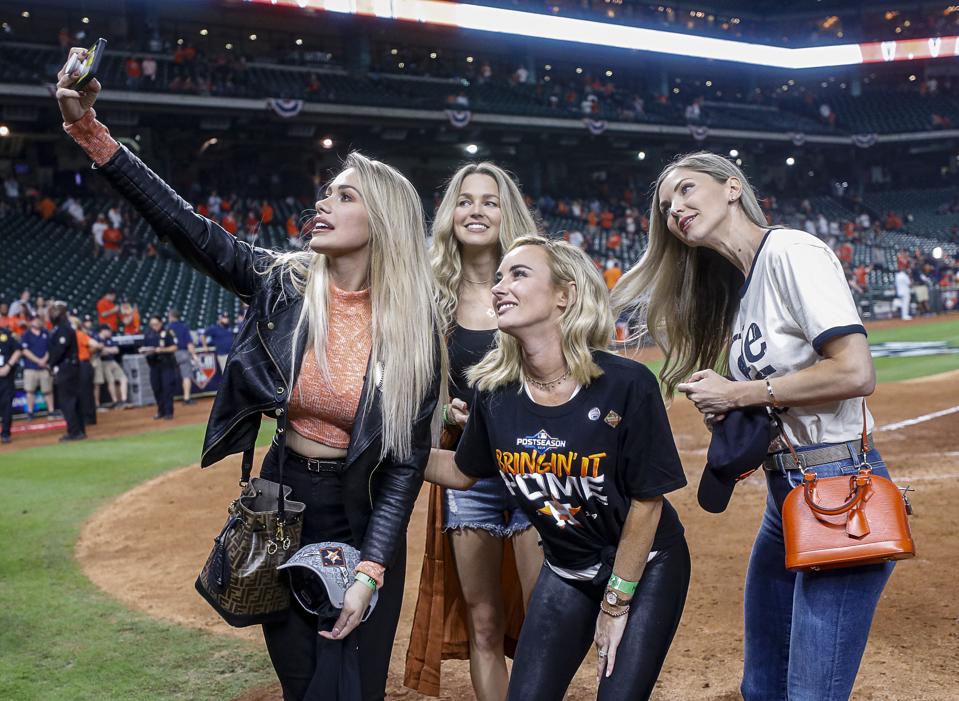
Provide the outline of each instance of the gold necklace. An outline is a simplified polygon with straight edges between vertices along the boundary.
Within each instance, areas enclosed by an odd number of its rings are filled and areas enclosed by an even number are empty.
[[[570,375],[570,370],[568,369],[559,377],[553,380],[543,381],[537,380],[527,373],[526,374],[526,380],[534,386],[543,391],[548,392],[566,380]]]
[[[492,282],[492,278],[488,279],[484,281],[476,281],[468,279],[464,275],[461,279],[465,282],[476,285],[484,285],[488,284]]]

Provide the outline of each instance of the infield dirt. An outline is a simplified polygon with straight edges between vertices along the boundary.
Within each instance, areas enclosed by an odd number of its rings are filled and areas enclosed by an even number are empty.
[[[959,557],[954,538],[959,526],[959,412],[885,432],[881,427],[957,405],[959,371],[919,380],[881,385],[869,402],[878,424],[876,441],[899,484],[913,484],[916,516],[911,520],[919,556],[898,566],[882,598],[854,694],[855,699],[956,699],[959,686],[959,591],[955,578]],[[99,511],[85,526],[75,552],[89,579],[127,605],[164,620],[216,633],[259,640],[259,630],[232,630],[194,593],[193,582],[237,490],[238,460],[231,459],[204,471],[195,466],[174,470],[128,492]],[[658,700],[737,700],[742,656],[742,595],[748,552],[762,512],[766,486],[758,473],[738,487],[729,511],[720,516],[703,513],[694,498],[709,436],[693,407],[680,397],[668,411],[690,486],[670,497],[684,521],[694,566],[685,614],[653,696]],[[426,698],[401,686],[403,668],[425,537],[425,489],[416,507],[410,527],[406,598],[394,649],[387,697],[406,700]],[[442,699],[472,698],[467,662],[449,661],[444,664]],[[568,699],[595,698],[594,657],[590,653],[569,690]],[[245,693],[241,701],[272,701],[280,698],[277,684]],[[118,416],[117,433],[129,433],[141,409]],[[180,412],[176,423],[207,415],[208,404]],[[106,438],[114,421],[105,419],[92,435]]]

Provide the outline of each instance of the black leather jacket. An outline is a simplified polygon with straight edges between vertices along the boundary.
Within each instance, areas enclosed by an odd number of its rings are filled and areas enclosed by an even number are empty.
[[[296,381],[308,334],[300,334],[296,367],[291,376],[292,335],[304,300],[291,285],[287,275],[260,275],[271,253],[238,240],[215,223],[199,215],[138,158],[122,146],[109,162],[98,168],[111,184],[186,261],[249,304],[247,316],[235,339],[209,419],[200,463],[205,468],[228,455],[252,448],[264,413],[275,416],[286,410],[287,400]],[[413,428],[413,456],[408,460],[380,459],[382,418],[379,405],[379,391],[370,383],[373,372],[367,371],[342,475],[345,512],[364,559],[390,566],[404,537],[416,497],[420,490],[431,445],[431,419],[440,390],[436,379],[421,406]],[[375,392],[370,410],[364,412],[369,391]]]

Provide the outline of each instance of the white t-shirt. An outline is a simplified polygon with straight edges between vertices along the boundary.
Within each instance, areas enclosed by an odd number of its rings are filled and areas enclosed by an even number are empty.
[[[102,247],[104,244],[104,233],[108,227],[106,223],[98,221],[92,225],[92,231],[94,239],[97,245]]]
[[[809,367],[820,361],[822,346],[831,339],[855,333],[865,333],[840,263],[833,252],[820,240],[802,231],[787,229],[773,229],[768,232],[756,254],[751,271],[740,292],[741,301],[734,324],[730,355],[730,370],[736,380],[753,380],[783,376]],[[781,414],[788,437],[797,445],[806,446],[821,443],[837,443],[856,439],[862,432],[862,398],[851,398],[814,406],[791,407]],[[867,429],[872,430],[873,420],[867,409]]]

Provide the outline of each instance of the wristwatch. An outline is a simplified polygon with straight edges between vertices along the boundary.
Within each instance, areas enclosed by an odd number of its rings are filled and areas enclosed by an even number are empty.
[[[620,607],[623,606],[627,606],[631,603],[631,599],[621,598],[618,592],[610,588],[607,588],[604,597],[605,602],[610,606]]]

